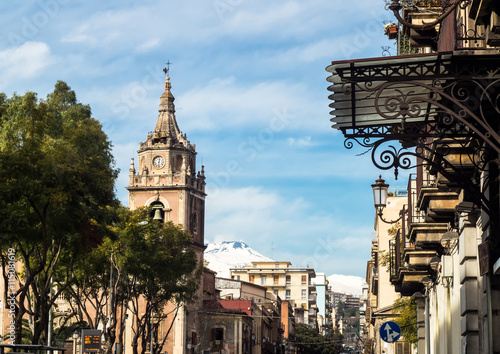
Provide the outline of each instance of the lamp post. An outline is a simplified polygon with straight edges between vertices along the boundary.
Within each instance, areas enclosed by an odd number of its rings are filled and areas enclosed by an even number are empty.
[[[77,354],[77,342],[78,336],[79,334],[77,330],[76,329],[72,336],[73,338],[73,354]]]
[[[389,185],[385,183],[380,174],[378,179],[371,186],[373,190],[374,204],[377,214],[381,220],[386,223],[391,224],[398,222],[402,218],[403,214],[401,211],[400,216],[397,220],[392,221],[388,221],[383,218],[383,210],[386,206],[388,193],[388,189]]]

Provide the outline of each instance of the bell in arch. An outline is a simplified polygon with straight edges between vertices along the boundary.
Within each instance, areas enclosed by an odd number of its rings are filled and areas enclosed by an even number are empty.
[[[163,219],[162,212],[160,208],[156,208],[155,207],[154,212],[153,220],[162,221],[163,221]]]

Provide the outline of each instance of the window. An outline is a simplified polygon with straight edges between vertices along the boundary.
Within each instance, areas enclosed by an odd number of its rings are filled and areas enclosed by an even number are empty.
[[[290,299],[291,297],[291,291],[290,290],[286,290],[286,296],[285,294],[286,299]]]
[[[238,280],[240,280],[240,276],[239,275],[235,278]]]
[[[286,275],[286,284],[291,284],[291,276],[290,275]]]
[[[275,266],[275,268],[279,268],[279,263],[276,263]]]
[[[279,277],[280,276],[276,275],[274,277],[274,284],[279,284]]]
[[[306,275],[302,275],[302,284],[307,284],[307,276]]]
[[[250,275],[249,278],[249,282],[254,283],[254,275]]]
[[[176,155],[174,158],[174,172],[177,172],[182,170],[183,161],[183,157],[180,155]]]
[[[212,327],[211,332],[212,351],[218,351],[223,349],[224,328],[213,328]]]
[[[273,291],[276,296],[279,296],[279,290],[278,289],[274,289]]]
[[[262,285],[266,285],[267,281],[267,276],[263,275],[261,277],[261,283]]]
[[[307,291],[306,289],[302,289],[301,292],[301,297],[302,299],[306,299],[307,297]]]
[[[411,344],[409,343],[396,343],[396,354],[410,354],[411,352]]]

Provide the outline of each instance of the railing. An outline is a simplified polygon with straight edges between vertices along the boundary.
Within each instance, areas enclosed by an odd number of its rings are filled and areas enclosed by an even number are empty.
[[[407,214],[407,219],[405,233],[406,235],[410,224],[415,223],[420,223],[424,222],[425,215],[422,211],[418,210],[418,206],[417,203],[420,191],[423,187],[431,187],[435,185],[434,177],[430,176],[424,176],[423,167],[419,166],[416,174],[410,174],[408,181],[408,191]]]
[[[411,0],[405,0],[401,2],[404,7],[422,6],[429,7],[441,7],[444,1],[440,0],[417,0],[419,1]]]
[[[5,348],[13,350],[9,353],[26,354],[24,353],[40,354],[43,352],[52,354],[55,351],[61,351],[63,354],[65,350],[66,352],[66,348],[62,347],[58,347],[42,345],[22,344],[0,344],[0,354],[4,354]]]
[[[408,181],[408,186],[407,205],[404,205],[402,212],[401,226],[396,235],[389,243],[389,256],[388,263],[391,282],[392,281],[399,279],[399,274],[404,263],[403,261],[405,249],[411,248],[414,246],[406,241],[406,237],[412,224],[425,222],[425,218],[424,211],[420,211],[418,208],[418,198],[422,188],[435,186],[435,180],[433,176],[425,174],[422,166],[421,165],[417,167],[417,173],[410,174]]]
[[[397,233],[394,239],[389,241],[389,269],[390,279],[393,280],[397,279],[401,268],[402,262],[403,252],[405,245],[405,238],[402,229],[398,229]]]
[[[466,10],[461,10],[460,16],[458,17],[456,27],[456,50],[470,50],[487,49],[486,38],[484,26],[479,26],[474,23],[474,21],[469,20],[468,15]]]

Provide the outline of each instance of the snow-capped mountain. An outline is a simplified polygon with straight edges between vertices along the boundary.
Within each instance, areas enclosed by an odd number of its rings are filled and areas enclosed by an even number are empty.
[[[229,268],[243,267],[246,265],[250,265],[252,261],[275,261],[254,250],[242,241],[224,241],[220,243],[209,243],[204,253],[204,258],[208,263],[208,268],[216,272],[217,272],[217,277],[223,277],[227,278],[230,277]]]
[[[329,284],[331,287],[332,291],[337,292],[359,296],[362,295],[362,287],[365,282],[364,278],[358,276],[344,275],[340,275],[334,274],[327,277]]]
[[[265,256],[254,250],[245,243],[241,241],[224,241],[220,243],[209,243],[204,253],[204,258],[208,263],[208,268],[218,273],[216,277],[229,278],[230,276],[229,268],[243,267],[246,265],[250,265],[252,261],[275,261]],[[332,291],[355,295],[358,296],[362,294],[362,286],[365,281],[362,277],[346,275],[340,275],[334,274],[327,277]],[[321,272],[321,269],[315,269],[316,272]]]

